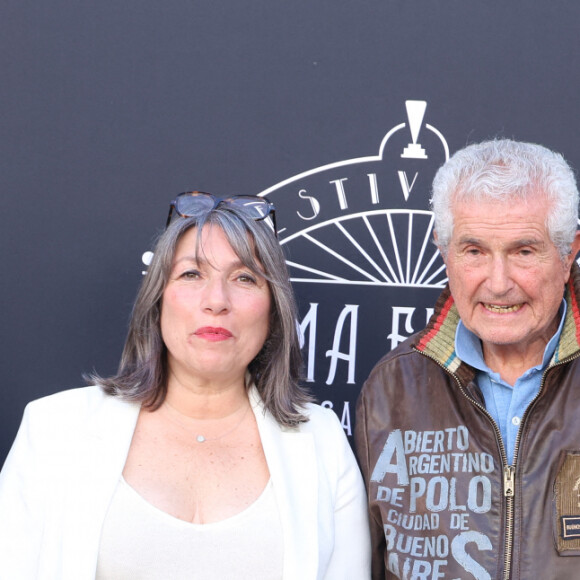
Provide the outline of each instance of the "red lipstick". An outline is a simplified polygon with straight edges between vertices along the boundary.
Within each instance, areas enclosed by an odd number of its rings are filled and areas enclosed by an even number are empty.
[[[211,327],[207,326],[198,328],[193,334],[208,341],[222,341],[232,337],[232,333],[226,329],[221,327]]]

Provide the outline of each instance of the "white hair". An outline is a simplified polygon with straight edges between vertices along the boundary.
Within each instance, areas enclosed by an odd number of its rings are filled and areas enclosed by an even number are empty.
[[[478,202],[490,199],[504,201],[520,200],[524,201],[541,194],[552,203],[546,219],[546,227],[551,240],[558,250],[562,259],[569,255],[578,225],[578,189],[573,171],[561,155],[537,144],[518,142],[503,138],[470,145],[455,153],[436,173],[432,188],[431,207],[434,213],[437,243],[443,255],[447,254],[449,244],[453,231],[453,205],[457,200]]]

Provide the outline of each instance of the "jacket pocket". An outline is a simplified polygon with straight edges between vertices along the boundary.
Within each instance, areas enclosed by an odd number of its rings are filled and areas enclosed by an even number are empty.
[[[553,490],[553,503],[554,509],[553,526],[555,545],[558,552],[561,556],[580,556],[580,450],[564,450],[560,454],[555,482]]]

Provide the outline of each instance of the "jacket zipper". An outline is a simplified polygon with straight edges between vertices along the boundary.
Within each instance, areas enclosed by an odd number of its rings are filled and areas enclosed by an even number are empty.
[[[492,425],[496,437],[496,441],[499,443],[503,472],[503,492],[505,500],[506,511],[505,518],[504,562],[504,569],[503,580],[509,580],[513,547],[514,519],[515,476],[515,455],[513,465],[508,465],[507,455],[499,427],[486,408],[467,393],[457,376],[451,373],[459,386],[462,394],[470,400],[489,420]]]
[[[499,428],[487,409],[467,393],[458,377],[432,356],[414,348],[418,353],[431,359],[448,374],[453,377],[460,389],[461,393],[485,415],[491,423],[500,447],[503,469],[503,490],[506,503],[506,535],[504,545],[504,569],[503,580],[509,580],[511,572],[511,566],[513,546],[514,520],[515,474],[521,436],[525,422],[533,406],[542,393],[548,371],[552,369],[572,361],[580,356],[580,351],[550,367],[543,373],[539,390],[524,412],[517,434],[514,449],[514,458],[511,467],[507,462],[507,456]]]
[[[506,533],[504,547],[504,580],[509,580],[511,569],[512,554],[513,550],[514,520],[515,475],[515,454],[513,466],[507,465],[507,460],[504,466],[504,495],[506,503]]]

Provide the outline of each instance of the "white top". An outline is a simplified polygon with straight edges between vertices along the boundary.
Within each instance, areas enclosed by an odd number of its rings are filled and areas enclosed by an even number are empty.
[[[215,580],[281,580],[283,567],[283,547],[281,522],[271,480],[256,501],[243,511],[222,521],[206,524],[194,524],[178,519],[155,507],[144,499],[121,477],[104,522],[99,550],[96,580],[159,580],[176,579]]]
[[[99,387],[87,387],[63,392],[35,401],[27,406],[21,427],[0,474],[0,580],[94,580],[103,524],[124,467],[141,406],[106,395]],[[310,420],[293,428],[282,427],[264,408],[256,389],[251,387],[249,395],[266,459],[282,527],[284,553],[283,580],[366,580],[370,578],[371,549],[365,490],[360,472],[338,417],[332,410],[309,404],[304,409]]]

